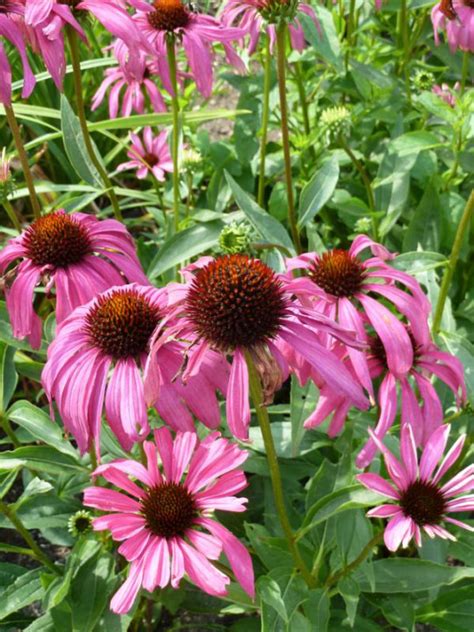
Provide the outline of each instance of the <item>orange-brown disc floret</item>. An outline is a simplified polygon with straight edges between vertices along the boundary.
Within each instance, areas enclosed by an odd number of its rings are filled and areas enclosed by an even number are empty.
[[[308,272],[311,279],[326,292],[336,297],[351,297],[360,290],[365,276],[365,271],[362,262],[355,256],[350,255],[346,250],[334,249],[316,257],[311,266]]]

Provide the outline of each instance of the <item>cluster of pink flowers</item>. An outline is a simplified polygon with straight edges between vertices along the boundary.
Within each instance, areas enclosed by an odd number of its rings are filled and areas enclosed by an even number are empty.
[[[28,337],[35,348],[41,344],[41,321],[34,308],[36,285],[43,283],[48,297],[56,299],[57,336],[50,346],[41,381],[53,409],[55,404],[67,429],[83,453],[94,448],[100,460],[100,440],[103,415],[125,451],[141,442],[148,460],[147,467],[128,459],[99,466],[96,472],[123,492],[93,486],[85,492],[85,504],[111,513],[95,519],[95,529],[108,529],[121,544],[118,551],[131,563],[128,578],[111,602],[118,613],[128,612],[140,587],[177,586],[184,574],[209,594],[224,595],[229,579],[211,563],[224,551],[239,583],[253,596],[252,561],[241,543],[211,516],[214,510],[244,511],[244,499],[233,496],[247,484],[240,468],[247,454],[215,432],[222,423],[218,396],[225,397],[228,429],[240,441],[249,440],[249,361],[257,369],[266,405],[291,373],[303,384],[311,378],[321,390],[318,404],[304,424],[311,429],[331,417],[329,436],[339,434],[351,406],[365,409],[378,401],[379,418],[356,462],[359,467],[369,466],[378,450],[382,452],[396,489],[374,472],[359,475],[360,482],[396,501],[371,511],[370,516],[392,517],[386,532],[386,544],[392,551],[412,538],[421,544],[421,527],[428,536],[453,537],[439,524],[442,520],[466,527],[446,514],[472,508],[472,496],[456,497],[474,486],[474,472],[471,467],[441,485],[440,480],[459,456],[463,440],[456,442],[433,478],[432,473],[445,448],[448,432],[440,400],[430,378],[434,375],[446,384],[460,406],[467,397],[460,360],[435,347],[427,327],[430,305],[416,279],[392,266],[393,254],[363,234],[356,238],[349,249],[306,254],[287,260],[286,273],[276,273],[260,260],[241,254],[202,258],[182,270],[183,281],[158,289],[150,285],[139,264],[131,236],[119,222],[57,211],[37,220],[2,250],[0,264],[14,336]],[[381,443],[397,417],[401,395],[401,463]],[[177,433],[174,440],[166,426],[154,431],[155,443],[148,441],[150,430],[147,408],[154,405],[163,422]],[[202,443],[196,438],[195,417],[212,431]],[[152,139],[150,130],[145,132],[145,147],[150,152]],[[417,465],[417,446],[425,447],[419,469]]]

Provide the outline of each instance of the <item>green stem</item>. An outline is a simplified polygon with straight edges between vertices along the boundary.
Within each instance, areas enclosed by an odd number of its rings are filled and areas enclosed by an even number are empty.
[[[346,73],[349,65],[349,57],[352,46],[353,35],[355,30],[355,16],[356,0],[350,0],[348,20],[347,21],[347,32],[346,36],[347,40],[346,45],[346,52],[345,59]]]
[[[16,436],[11,426],[8,417],[4,413],[0,413],[0,425],[3,429],[5,433],[14,447],[16,448],[21,445]]]
[[[473,189],[466,204],[460,221],[458,225],[450,256],[447,266],[446,266],[433,319],[432,330],[434,334],[438,333],[440,329],[443,312],[448,293],[461,250],[463,240],[468,230],[470,220],[474,210],[474,189]]]
[[[326,582],[325,587],[330,587],[338,583],[339,580],[347,576],[359,566],[370,554],[375,546],[381,542],[383,537],[383,531],[376,534],[367,544],[356,559],[339,571],[330,576]]]
[[[171,84],[173,92],[172,97],[173,130],[172,143],[173,179],[173,202],[174,230],[178,233],[179,223],[179,207],[180,203],[178,154],[179,150],[179,107],[177,77],[177,69],[175,49],[175,41],[173,36],[168,36],[166,42]]]
[[[295,212],[292,182],[291,160],[289,136],[288,123],[288,114],[286,90],[286,43],[287,25],[283,21],[277,28],[277,57],[278,79],[281,116],[281,126],[285,168],[285,174],[288,202],[288,218],[291,232],[296,249],[300,254],[302,251],[301,243],[297,227]]]
[[[461,74],[460,95],[461,97],[464,93],[467,81],[469,70],[469,59],[470,53],[466,49],[463,54],[462,70]]]
[[[339,141],[344,151],[348,155],[357,171],[360,175],[366,190],[368,204],[371,212],[371,216],[373,235],[374,240],[378,241],[378,226],[377,219],[375,216],[375,200],[373,190],[370,179],[366,170],[362,163],[357,158],[348,145],[341,134]]]
[[[71,55],[77,109],[77,113],[86,149],[90,159],[99,174],[111,203],[115,217],[119,221],[123,221],[123,219],[118,200],[109,177],[95,151],[89,131],[85,111],[81,70],[80,65],[80,58],[78,42],[76,32],[68,26],[67,33]]]
[[[269,118],[269,103],[271,76],[271,64],[270,39],[267,35],[265,49],[264,74],[263,97],[262,122],[261,128],[259,177],[257,201],[259,206],[263,208],[264,202],[265,180],[266,149]]]
[[[263,403],[263,398],[261,382],[250,352],[245,350],[245,359],[247,364],[249,376],[249,387],[253,403],[255,407],[264,443],[272,484],[275,504],[280,523],[288,543],[289,549],[297,568],[309,587],[313,587],[317,584],[308,570],[299,550],[286,510],[280,471],[276,452],[272,435],[267,407]]]
[[[7,120],[14,139],[15,144],[21,164],[25,180],[29,193],[32,208],[35,219],[38,219],[41,215],[41,209],[34,185],[33,177],[29,165],[28,157],[22,141],[20,129],[19,127],[12,107],[4,105]]]
[[[54,563],[39,547],[21,521],[12,507],[0,500],[0,510],[13,525],[17,531],[28,545],[37,560],[56,574],[60,574],[60,570],[56,567]]]
[[[98,465],[94,442],[92,442],[92,444],[90,448],[89,449],[89,453],[91,464],[91,472],[93,473],[97,467]]]
[[[311,132],[311,128],[309,116],[308,105],[304,82],[304,79],[301,64],[300,62],[296,62],[294,66],[295,72],[295,76],[303,118],[303,127],[305,132],[305,136],[309,138]],[[314,147],[309,145],[309,151],[312,159],[316,158]]]
[[[9,218],[12,223],[17,231],[21,234],[22,228],[21,223],[11,203],[5,197],[2,202],[2,203]]]

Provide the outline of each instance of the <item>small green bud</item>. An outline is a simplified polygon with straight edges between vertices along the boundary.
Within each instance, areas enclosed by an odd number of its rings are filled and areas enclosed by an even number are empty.
[[[248,252],[251,242],[251,228],[247,225],[243,223],[240,224],[233,222],[222,229],[219,239],[219,248],[223,254],[236,254]]]
[[[92,526],[92,518],[91,513],[85,510],[79,510],[69,518],[68,523],[68,530],[73,536],[77,538],[87,533],[91,530]]]

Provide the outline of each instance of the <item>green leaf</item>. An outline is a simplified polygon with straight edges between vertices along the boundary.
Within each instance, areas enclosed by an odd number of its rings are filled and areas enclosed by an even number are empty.
[[[14,504],[15,510],[17,510],[25,501],[34,496],[50,492],[54,488],[51,484],[35,476],[28,484],[24,490],[20,497]]]
[[[474,578],[474,568],[442,565],[423,560],[407,558],[390,558],[388,559],[378,560],[373,563],[375,586],[373,591],[362,571],[358,569],[353,577],[359,584],[362,592],[403,593],[408,593],[424,591],[444,585],[452,584],[462,580]]]
[[[337,185],[339,178],[339,163],[337,157],[333,154],[330,158],[324,161],[322,165],[304,188],[301,194],[299,210],[299,218],[298,223],[299,227],[304,227],[309,223],[330,199]]]
[[[327,632],[330,615],[330,599],[327,592],[322,589],[310,590],[308,601],[303,605],[305,613],[312,623],[314,632]]]
[[[286,623],[288,622],[288,617],[284,601],[283,601],[280,588],[276,581],[267,576],[261,576],[257,582],[257,591],[262,601],[271,606]]]
[[[436,252],[418,250],[420,251],[406,252],[397,256],[392,263],[393,266],[408,273],[413,275],[435,269],[445,265],[449,262],[443,254]]]
[[[9,469],[22,465],[35,471],[39,471],[54,474],[62,474],[66,471],[73,472],[85,472],[86,470],[78,463],[76,459],[48,446],[30,446],[18,448],[12,451],[5,451],[0,453],[0,469]]]
[[[2,499],[8,492],[15,481],[21,466],[17,466],[19,467],[13,468],[9,471],[4,472],[0,471],[0,499]]]
[[[52,447],[64,454],[77,460],[79,459],[78,453],[64,437],[58,424],[49,417],[44,411],[25,400],[17,401],[9,410],[8,415],[9,419],[28,431],[32,436]]]
[[[164,243],[151,263],[148,272],[148,276],[153,280],[168,270],[182,263],[185,259],[189,259],[200,254],[216,245],[221,231],[224,226],[223,222],[219,220],[200,223],[179,232],[174,235]]]
[[[389,147],[398,157],[402,157],[425,150],[442,146],[446,143],[441,142],[437,136],[431,132],[423,131],[415,131],[405,133],[391,141]]]
[[[444,331],[440,333],[440,337],[444,343],[444,345],[448,351],[460,360],[464,368],[464,376],[466,384],[468,398],[472,406],[474,406],[474,345],[466,338],[456,333],[444,332]]]
[[[61,124],[65,151],[72,166],[80,178],[91,185],[102,186],[102,182],[96,168],[91,162],[89,155],[86,148],[80,124],[65,95],[61,93]],[[99,154],[94,146],[97,156],[100,160]]]
[[[352,577],[345,577],[338,583],[337,587],[346,605],[346,610],[351,628],[354,626],[358,603],[359,603],[360,591],[358,583]]]
[[[319,29],[315,24],[312,18],[306,14],[300,11],[297,16],[303,27],[304,34],[306,39],[313,47],[320,56],[332,65],[340,72],[342,69],[342,62],[340,44],[331,13],[326,8],[316,5],[311,6],[316,13]]]
[[[41,583],[40,576],[43,571],[41,568],[32,570],[21,575],[12,583],[4,588],[0,602],[0,621],[35,601],[40,599],[43,593],[43,589]]]
[[[292,375],[291,382],[291,406],[290,410],[291,426],[291,456],[295,458],[298,454],[302,440],[305,435],[305,430],[303,426],[304,421],[315,409],[318,398],[318,391],[313,381],[310,379],[304,387],[300,386],[296,377]]]
[[[331,517],[349,509],[359,508],[373,506],[379,504],[381,500],[381,496],[369,490],[364,489],[359,485],[354,485],[340,489],[325,496],[314,504],[307,512],[301,528],[299,532],[300,537],[315,526]]]
[[[0,342],[0,413],[4,412],[8,405],[10,400],[14,393],[17,385],[18,379],[14,362],[15,348],[8,345],[4,342]]]
[[[293,244],[287,232],[280,222],[275,219],[258,206],[256,202],[239,186],[229,173],[226,172],[225,175],[236,202],[254,228],[264,240],[271,244],[282,246],[291,254],[296,254],[294,248]]]

